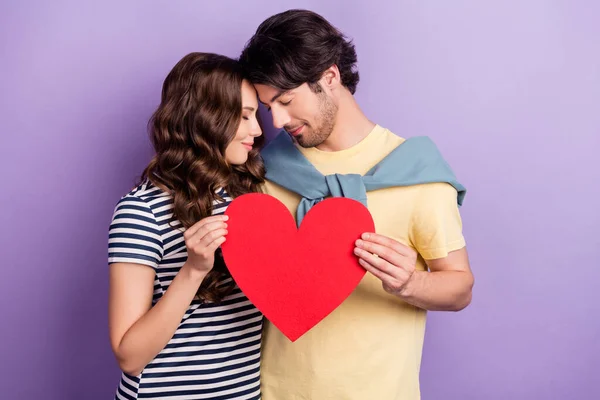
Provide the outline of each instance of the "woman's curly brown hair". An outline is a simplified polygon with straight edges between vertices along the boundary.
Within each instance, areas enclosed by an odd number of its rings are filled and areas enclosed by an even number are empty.
[[[215,193],[223,187],[232,198],[246,193],[259,191],[260,184],[264,182],[264,167],[259,151],[263,143],[263,136],[257,137],[246,163],[242,165],[230,165],[225,158],[225,150],[236,134],[242,115],[241,87],[244,78],[243,71],[238,62],[225,56],[208,53],[190,53],[179,61],[167,76],[163,84],[161,102],[149,121],[149,131],[155,154],[141,176],[142,180],[146,179],[172,195],[174,203],[173,224],[181,224],[186,229],[202,219],[212,215],[214,201],[224,201]],[[198,289],[197,297],[203,301],[220,302],[233,288],[233,283],[225,285],[219,283],[230,275],[220,256],[216,256],[214,266]]]

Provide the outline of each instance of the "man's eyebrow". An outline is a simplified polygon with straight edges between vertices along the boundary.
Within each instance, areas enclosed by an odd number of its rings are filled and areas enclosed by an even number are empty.
[[[280,90],[271,100],[271,102],[273,102],[277,100],[280,97],[285,94],[289,93],[289,90]]]
[[[271,98],[270,103],[271,103],[275,101],[280,97],[290,92],[289,90],[280,90]],[[259,100],[263,105],[267,106],[267,103],[266,103],[259,98]]]

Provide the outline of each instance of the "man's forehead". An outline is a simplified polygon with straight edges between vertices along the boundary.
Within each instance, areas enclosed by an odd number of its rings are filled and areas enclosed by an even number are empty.
[[[281,91],[279,88],[265,84],[256,83],[258,84],[254,84],[255,88],[263,93],[269,94]]]

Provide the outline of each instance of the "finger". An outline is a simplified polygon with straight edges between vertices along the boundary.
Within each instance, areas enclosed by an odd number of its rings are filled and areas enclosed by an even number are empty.
[[[398,253],[408,257],[410,257],[416,254],[415,250],[395,240],[385,236],[375,233],[366,232],[368,233],[362,233],[361,238],[366,241],[381,245],[392,249]]]
[[[215,222],[223,222],[228,220],[230,218],[226,215],[216,215],[214,216],[207,217],[197,222],[189,228],[184,232],[184,238],[187,239],[191,237],[201,228],[205,225]]]
[[[359,258],[359,264],[367,271],[381,280],[383,284],[388,285],[392,282],[393,278],[389,275],[383,272],[379,269],[373,265],[363,259]]]
[[[218,229],[209,232],[197,242],[199,246],[206,248],[207,247],[214,241],[224,236],[228,233],[227,229]]]
[[[388,274],[383,271],[376,266],[361,258],[359,258],[359,262],[362,267],[380,280],[385,291],[393,294],[398,292],[405,285],[407,281],[411,277],[395,277]]]
[[[213,216],[205,218],[199,221],[186,230],[186,234],[187,234],[189,238],[193,236],[200,230],[208,225],[216,223],[224,223],[228,220],[228,216],[224,215],[216,215],[218,216]]]
[[[208,251],[215,252],[221,244],[223,244],[226,240],[227,239],[223,236],[222,236],[218,238],[211,243],[209,245],[207,248]]]
[[[215,230],[222,229],[227,229],[228,226],[226,222],[222,221],[217,221],[215,222],[211,222],[204,225],[197,230],[192,236],[188,238],[189,243],[196,243],[209,233]]]
[[[360,239],[356,241],[356,246],[359,248],[376,255],[394,265],[400,267],[407,261],[405,256],[402,254],[389,247],[373,242],[361,240]]]
[[[399,272],[400,268],[396,267],[385,260],[374,255],[364,250],[357,248],[356,247],[354,252],[359,258],[359,263],[361,259],[364,263],[365,262],[382,273],[390,277],[395,278]]]

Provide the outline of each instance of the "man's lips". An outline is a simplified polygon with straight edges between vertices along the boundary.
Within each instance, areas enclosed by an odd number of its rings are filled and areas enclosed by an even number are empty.
[[[304,127],[304,125],[301,125],[300,127],[292,129],[293,130],[287,130],[288,133],[293,136],[298,136],[302,131]]]

